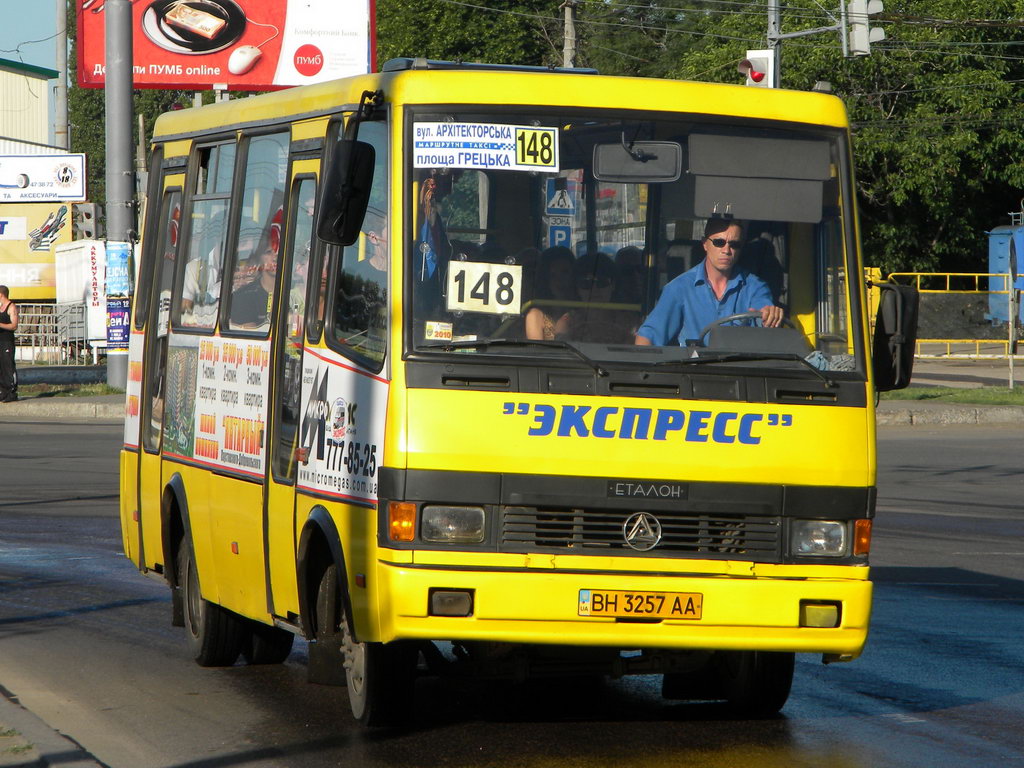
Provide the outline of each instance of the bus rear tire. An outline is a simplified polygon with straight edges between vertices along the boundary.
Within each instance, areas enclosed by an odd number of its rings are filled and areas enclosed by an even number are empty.
[[[725,660],[726,699],[731,715],[738,718],[757,719],[769,718],[777,714],[785,704],[790,694],[795,665],[795,654],[784,652],[746,651],[728,653]]]
[[[234,664],[241,651],[245,633],[241,618],[221,607],[202,598],[199,586],[197,571],[191,542],[187,540],[180,547],[177,558],[178,582],[181,586],[184,624],[189,652],[200,666],[230,666]]]
[[[250,622],[249,630],[244,640],[241,651],[243,657],[248,665],[268,665],[279,664],[285,661],[290,654],[294,640],[293,634],[278,627],[264,624],[259,622]]]

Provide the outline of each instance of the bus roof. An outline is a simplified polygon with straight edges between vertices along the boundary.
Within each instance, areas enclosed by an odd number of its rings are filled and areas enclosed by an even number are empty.
[[[839,98],[825,93],[749,87],[742,85],[597,75],[591,69],[578,72],[538,68],[467,66],[454,65],[449,68],[418,68],[411,66],[222,102],[212,105],[166,113],[159,118],[154,129],[154,141],[236,127],[323,116],[356,106],[363,91],[383,90],[386,103],[408,104],[462,104],[544,106],[692,113],[846,127],[848,123],[844,105]]]

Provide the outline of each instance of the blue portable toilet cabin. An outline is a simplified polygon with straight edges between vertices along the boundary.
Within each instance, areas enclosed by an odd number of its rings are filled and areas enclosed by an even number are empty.
[[[989,302],[989,311],[986,317],[994,324],[1008,322],[1008,311],[1007,278],[1011,265],[1011,242],[1016,255],[1016,290],[1024,290],[1024,277],[1019,276],[1024,269],[1024,224],[998,226],[986,233],[989,238],[989,258],[988,271],[992,276],[988,278]],[[1024,306],[1018,306],[1019,315],[1018,320],[1024,322]]]

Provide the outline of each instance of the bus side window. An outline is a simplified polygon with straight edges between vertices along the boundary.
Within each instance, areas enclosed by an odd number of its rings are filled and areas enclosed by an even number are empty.
[[[193,197],[187,232],[186,260],[178,284],[178,291],[172,303],[177,323],[188,328],[214,329],[217,319],[227,233],[227,215],[230,202],[236,146],[232,142],[200,148],[197,172],[193,182]]]
[[[376,148],[372,192],[360,235],[356,243],[343,249],[335,285],[331,340],[346,352],[361,360],[372,369],[380,371],[385,356],[388,315],[388,271],[390,256],[388,238],[388,149],[386,124],[371,122],[361,124],[359,139],[372,144]]]
[[[170,306],[177,250],[181,209],[181,189],[168,189],[164,196],[157,226],[159,255],[153,268],[155,280],[152,289],[156,299],[149,304],[151,314],[147,327],[152,335],[148,345],[148,359],[146,363],[146,415],[143,421],[143,445],[147,451],[159,450],[163,418],[164,386]]]
[[[277,438],[274,442],[273,467],[276,478],[292,481],[295,476],[294,452],[301,408],[300,396],[304,322],[307,290],[307,279],[312,241],[316,182],[313,177],[301,178],[294,186],[290,206],[290,225],[289,272],[282,290],[286,305],[284,336],[278,348],[282,363],[279,367],[281,378],[277,402]]]
[[[281,133],[253,137],[246,142],[242,202],[239,215],[237,245],[225,268],[232,274],[227,312],[229,329],[233,331],[246,330],[261,332],[264,336],[269,331],[278,261],[282,247],[285,183],[288,159],[289,133]]]

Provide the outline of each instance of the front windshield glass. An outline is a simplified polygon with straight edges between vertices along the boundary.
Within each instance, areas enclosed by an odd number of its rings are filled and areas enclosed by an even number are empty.
[[[832,371],[863,371],[861,346],[849,313],[850,238],[842,200],[845,147],[840,132],[727,124],[686,116],[654,120],[571,113],[487,114],[479,112],[420,112],[412,117],[411,187],[406,191],[415,210],[411,241],[406,244],[406,269],[411,272],[412,348],[418,352],[577,359],[562,341],[601,361],[682,363],[698,359],[773,358],[778,364]]]

